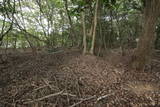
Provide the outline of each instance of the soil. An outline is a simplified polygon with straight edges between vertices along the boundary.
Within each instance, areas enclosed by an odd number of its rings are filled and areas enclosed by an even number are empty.
[[[146,66],[145,72],[137,72],[128,68],[127,66],[129,58],[129,56],[121,56],[119,52],[110,52],[105,55],[106,56],[100,57],[88,55],[83,56],[79,50],[70,50],[68,51],[61,51],[58,53],[38,53],[35,57],[30,53],[9,54],[6,56],[3,55],[4,59],[0,61],[0,107],[152,107],[156,107],[160,106],[160,57],[156,54],[154,55],[152,63],[150,66]]]

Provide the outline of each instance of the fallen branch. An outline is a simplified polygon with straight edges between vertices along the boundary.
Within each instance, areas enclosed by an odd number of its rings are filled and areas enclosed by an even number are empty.
[[[28,104],[40,101],[48,98],[57,96],[62,94],[64,91],[60,91],[60,92],[48,95],[41,98],[40,98],[26,102],[22,103],[24,104]]]
[[[61,95],[67,96],[76,97],[76,95],[68,93],[62,93]]]
[[[43,78],[44,79],[42,79],[45,84],[52,90],[55,90],[56,86],[54,89],[49,83],[49,81]]]
[[[48,80],[44,79],[42,79],[46,85],[47,86],[48,86],[53,92],[54,88],[53,89],[51,85],[50,85]],[[61,95],[68,96],[75,97],[77,96],[69,93],[63,93],[65,92],[61,93]]]
[[[7,105],[12,107],[14,105],[12,104],[7,102],[1,101],[0,102],[1,106],[2,104]]]
[[[160,63],[160,61],[158,60],[153,59],[152,61],[159,63]]]
[[[114,95],[116,93],[112,93],[110,94],[106,94],[108,95],[100,96],[98,99],[97,97],[97,101],[95,102],[97,102],[110,96]]]
[[[81,99],[82,100],[68,107],[75,107],[80,104],[84,102],[85,101],[91,100],[92,99],[96,97],[96,95],[90,97],[89,98]]]
[[[37,91],[41,89],[43,89],[47,87],[48,87],[48,85],[44,85],[44,86],[39,87],[33,90]]]

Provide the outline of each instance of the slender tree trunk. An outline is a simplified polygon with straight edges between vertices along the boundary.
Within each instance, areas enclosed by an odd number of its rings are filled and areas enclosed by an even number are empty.
[[[61,45],[63,48],[64,44],[64,16],[62,11],[61,10],[60,14],[62,22],[62,28],[61,41]]]
[[[160,0],[145,0],[146,4],[144,12],[144,22],[142,34],[138,43],[137,50],[136,50],[132,65],[135,68],[140,71],[143,71],[146,64],[149,62],[150,58],[153,45],[153,44],[155,40],[155,33],[156,25],[160,11],[159,12],[160,4]]]
[[[18,36],[14,35],[14,46],[13,50],[16,51],[17,45],[17,37]]]
[[[32,53],[34,56],[37,55],[37,51],[35,46],[33,44],[29,39],[28,35],[27,34],[23,35],[25,36],[25,38],[27,41],[29,45],[32,50]]]
[[[99,8],[98,11],[98,23],[99,21],[98,25],[99,35],[98,47],[99,45],[98,54],[96,55],[101,56],[102,56],[105,51],[105,48],[102,46],[104,46],[103,42],[103,38],[102,25],[101,19],[102,13],[102,8]],[[103,6],[102,3],[102,1],[99,1],[99,7]]]
[[[87,46],[86,35],[86,30],[85,17],[85,12],[82,12],[82,16],[83,30],[83,55],[86,54],[87,50]]]
[[[71,28],[70,29],[70,37],[72,41],[72,47],[74,45],[75,39],[75,34],[72,21],[71,17],[69,13],[68,6],[68,0],[64,0],[65,4],[65,7],[67,14],[69,22]]]
[[[93,31],[92,42],[90,52],[92,54],[94,54],[95,41],[96,35],[97,22],[98,10],[99,0],[96,0],[96,5],[94,19],[94,26]]]
[[[91,24],[88,35],[90,37],[92,37],[93,33],[94,21],[94,19],[91,23]]]
[[[5,49],[5,55],[7,55],[8,54],[7,49],[8,51],[8,46],[9,42],[8,37],[9,35],[7,33],[6,37],[7,35],[7,41]]]

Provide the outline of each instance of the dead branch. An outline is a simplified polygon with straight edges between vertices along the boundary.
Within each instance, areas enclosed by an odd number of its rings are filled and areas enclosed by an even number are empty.
[[[47,87],[48,87],[48,85],[44,85],[44,86],[39,87],[33,90],[37,91],[41,89],[43,89]]]
[[[96,97],[96,95],[83,99],[80,99],[82,100],[68,107],[75,107],[80,104],[84,102],[85,101],[91,100],[92,99]]]
[[[49,85],[49,81],[43,78],[44,79],[42,79],[45,84],[52,90],[54,90],[50,84]]]
[[[42,79],[46,85],[47,86],[52,90],[54,90],[52,86],[50,85],[48,80],[44,79]],[[75,97],[77,96],[69,93],[63,93],[65,92],[61,93],[61,95],[68,96]]]
[[[64,91],[60,91],[60,92],[48,95],[41,98],[40,98],[26,102],[22,103],[24,104],[28,104],[40,101],[48,98],[57,96],[62,94]]]
[[[154,62],[160,63],[160,61],[155,59],[151,60]]]
[[[106,98],[115,94],[116,93],[112,93],[110,94],[106,94],[108,95],[100,96],[99,99],[98,97],[96,102],[100,102],[99,101]]]
[[[76,97],[76,95],[68,93],[62,93],[61,95],[67,96]]]

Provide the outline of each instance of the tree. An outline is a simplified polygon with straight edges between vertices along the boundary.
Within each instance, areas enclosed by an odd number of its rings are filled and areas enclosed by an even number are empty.
[[[11,1],[9,0],[5,0],[2,2],[0,2],[0,15],[1,13],[3,18],[2,25],[0,33],[0,47],[2,45],[2,41],[5,35],[6,35],[12,30],[13,26],[13,17],[15,13],[15,3],[16,1],[15,0]],[[7,21],[8,20],[10,21]]]
[[[149,61],[151,55],[151,51],[153,46],[153,44],[155,40],[155,33],[156,25],[158,18],[158,17],[160,14],[159,7],[160,9],[160,0],[145,0],[144,17],[144,22],[143,27],[142,36],[141,36],[137,46],[137,49],[136,49],[133,61],[132,66],[138,70],[143,71],[145,66]]]
[[[76,37],[74,29],[72,20],[70,14],[68,7],[68,0],[64,0],[65,4],[65,7],[67,14],[69,22],[71,28],[70,29],[70,37],[72,40],[72,47],[74,45],[75,39]]]
[[[97,22],[98,12],[99,0],[96,0],[96,4],[94,18],[94,25],[93,29],[92,42],[90,50],[91,55],[92,54],[94,54],[95,41],[96,35]]]
[[[83,54],[86,54],[87,50],[87,46],[86,35],[86,30],[85,17],[85,11],[83,12],[82,10],[82,16],[83,30]]]

